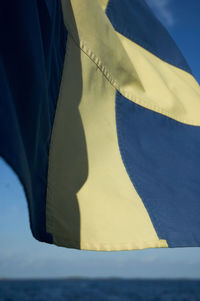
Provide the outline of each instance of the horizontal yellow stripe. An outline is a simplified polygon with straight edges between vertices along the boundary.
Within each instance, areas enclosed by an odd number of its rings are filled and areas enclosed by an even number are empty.
[[[199,85],[193,77],[188,73],[163,61],[151,53],[125,37],[118,33],[118,35],[141,81],[145,91],[139,91],[138,90],[134,100],[130,95],[133,91],[131,86],[126,89],[126,97],[145,107],[163,114],[176,120],[195,125],[200,125],[200,116],[198,112],[200,108],[200,89]]]
[[[65,21],[69,32],[64,70],[51,141],[48,176],[47,205],[47,231],[53,234],[54,244],[81,249],[100,250],[125,250],[168,246],[166,240],[159,240],[146,210],[140,198],[136,192],[127,174],[121,159],[117,139],[115,115],[115,95],[117,89],[127,98],[147,108],[188,124],[200,125],[200,95],[199,86],[191,75],[162,61],[141,47],[119,34],[115,32],[100,4],[97,0],[87,0],[83,1],[73,0],[62,0]]]
[[[162,61],[150,53],[126,38],[116,33],[105,14],[101,8],[97,0],[90,1],[90,0],[81,1],[75,0],[62,0],[65,23],[68,29],[76,42],[81,48],[100,69],[110,83],[126,97],[131,100],[147,108],[165,115],[181,122],[193,125],[200,125],[200,117],[198,113],[200,108],[200,92],[199,85],[191,75],[184,71],[170,65]]]

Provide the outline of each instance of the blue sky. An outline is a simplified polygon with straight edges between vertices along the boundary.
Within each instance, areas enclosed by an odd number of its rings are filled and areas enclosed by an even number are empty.
[[[110,276],[131,277],[165,277],[179,277],[200,278],[200,248],[155,249],[142,250],[138,251],[108,252],[103,252],[81,251],[57,247],[38,242],[32,237],[29,226],[27,207],[24,195],[23,190],[16,176],[4,162],[0,159],[0,271],[0,277],[16,278],[37,277],[60,277],[73,276],[106,277]],[[200,0],[148,0],[149,4],[160,19],[164,23],[182,51],[191,67],[196,78],[200,84],[200,21],[199,17],[200,5]]]

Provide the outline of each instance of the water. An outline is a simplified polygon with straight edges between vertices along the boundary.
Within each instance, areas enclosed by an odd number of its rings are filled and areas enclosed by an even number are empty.
[[[0,301],[79,301],[159,301],[200,301],[200,281],[188,280],[133,280],[111,279],[95,279],[91,280],[87,279],[67,279],[63,280],[5,280],[0,281]]]

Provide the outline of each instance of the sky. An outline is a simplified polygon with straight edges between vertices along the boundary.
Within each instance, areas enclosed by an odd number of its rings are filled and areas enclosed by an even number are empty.
[[[81,251],[54,246],[39,242],[32,237],[29,226],[27,206],[24,194],[23,189],[16,176],[9,167],[0,158],[0,278],[46,278],[69,277],[112,277],[135,278],[200,278],[200,248],[151,249],[116,252],[105,252]],[[166,27],[178,45],[190,65],[194,75],[200,84],[200,20],[199,16],[200,6],[200,0],[146,0],[157,16]]]

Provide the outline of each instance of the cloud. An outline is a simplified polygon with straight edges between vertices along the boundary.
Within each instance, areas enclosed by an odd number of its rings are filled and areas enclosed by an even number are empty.
[[[176,23],[176,19],[171,10],[169,6],[170,4],[173,0],[146,0],[149,5],[153,10],[155,13],[166,25],[171,27],[172,26]]]

